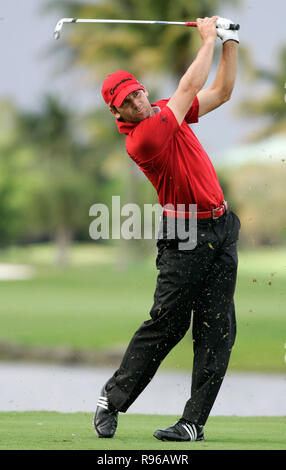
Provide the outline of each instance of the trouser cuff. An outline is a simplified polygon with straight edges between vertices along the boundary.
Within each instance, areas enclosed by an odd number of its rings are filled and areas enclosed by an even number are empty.
[[[107,395],[110,402],[114,408],[118,411],[122,412],[126,412],[130,405],[130,401],[129,397],[126,392],[122,391],[117,385],[111,387],[110,390],[107,390]]]

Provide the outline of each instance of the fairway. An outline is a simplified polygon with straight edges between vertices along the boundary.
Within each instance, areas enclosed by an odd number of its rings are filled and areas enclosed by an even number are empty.
[[[152,256],[141,263],[134,263],[124,269],[115,264],[115,251],[110,248],[100,248],[89,245],[77,245],[72,250],[72,262],[70,267],[60,270],[53,266],[51,262],[52,247],[48,246],[29,247],[2,254],[2,261],[9,262],[12,257],[22,263],[28,263],[35,267],[36,275],[31,280],[0,282],[1,305],[0,320],[1,324],[0,341],[14,345],[33,347],[41,346],[52,348],[68,347],[75,351],[88,350],[94,354],[94,363],[98,365],[97,354],[103,355],[115,350],[118,358],[122,355],[132,335],[142,322],[149,318],[149,312],[152,306],[157,273]],[[275,372],[281,373],[285,372],[284,349],[285,338],[286,262],[286,251],[282,249],[265,249],[251,252],[241,252],[236,294],[237,336],[230,363],[229,369],[236,371]],[[192,365],[192,339],[189,331],[181,342],[176,346],[162,363],[162,368],[190,370]]]
[[[0,449],[27,450],[131,450],[265,450],[275,450],[286,449],[286,417],[210,417],[205,428],[205,441],[201,442],[173,443],[159,441],[153,437],[153,433],[157,428],[166,427],[174,423],[179,418],[175,416],[120,414],[117,433],[113,439],[98,439],[92,426],[93,414],[89,413],[78,413],[64,414],[52,412],[1,412],[0,417]]]

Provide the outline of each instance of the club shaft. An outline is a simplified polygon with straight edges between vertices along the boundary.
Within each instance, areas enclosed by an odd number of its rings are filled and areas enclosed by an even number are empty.
[[[152,24],[173,25],[179,25],[184,26],[187,24],[184,22],[171,22],[165,21],[143,20],[130,20],[108,19],[83,19],[73,18],[72,21],[65,21],[63,22],[84,23],[103,23],[124,24]],[[191,25],[195,26],[198,24],[194,23]]]
[[[152,24],[181,25],[185,25],[185,23],[181,22],[172,22],[162,21],[142,20],[126,20],[98,19],[90,20],[86,19],[76,19],[75,22],[82,23],[120,23],[125,24],[123,23],[130,24]]]
[[[197,22],[176,22],[164,21],[142,20],[130,20],[108,19],[91,19],[69,18],[62,18],[57,24],[55,30],[55,35],[56,39],[58,39],[62,28],[64,23],[91,23],[100,24],[100,23],[104,24],[108,23],[113,24],[150,24],[155,25],[153,24],[164,25],[172,25],[192,27],[197,27]],[[237,30],[241,27],[235,24],[231,24],[228,29]]]

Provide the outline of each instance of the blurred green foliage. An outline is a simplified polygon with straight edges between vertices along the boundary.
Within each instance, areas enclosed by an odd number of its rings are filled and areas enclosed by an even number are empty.
[[[0,209],[1,218],[0,235],[2,245],[33,240],[49,239],[55,241],[58,247],[58,260],[62,265],[67,262],[69,245],[74,237],[87,237],[90,222],[89,207],[96,202],[108,203],[119,179],[117,175],[111,175],[104,169],[106,148],[105,141],[100,139],[94,144],[74,113],[56,96],[45,96],[39,110],[35,111],[16,110],[10,103],[1,103],[0,108],[0,120],[4,122],[0,134]]]
[[[265,245],[285,245],[286,241],[286,195],[285,191],[286,171],[286,162],[275,163],[251,162],[240,167],[230,166],[219,171],[220,178],[224,183],[224,193],[233,210],[239,215],[241,221],[240,244],[243,247],[249,247],[253,248]]]
[[[278,60],[277,67],[273,69],[262,69],[259,67],[255,68],[251,78],[255,83],[262,82],[268,85],[268,91],[256,98],[249,97],[248,99],[241,103],[240,110],[242,115],[249,117],[262,117],[266,118],[264,127],[257,132],[253,134],[249,140],[257,140],[276,134],[286,134],[286,78],[285,74],[286,66],[286,46],[284,43],[278,53]]]

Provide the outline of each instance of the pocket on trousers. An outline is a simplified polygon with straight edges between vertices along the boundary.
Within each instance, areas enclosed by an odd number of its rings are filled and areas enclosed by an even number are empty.
[[[159,239],[157,242],[157,247],[158,251],[156,259],[156,266],[158,270],[159,268],[159,264],[163,254],[167,247],[167,243],[166,240],[162,239]]]
[[[239,226],[239,230],[241,227],[241,222],[238,216],[233,212],[232,213],[234,217],[237,221]]]

